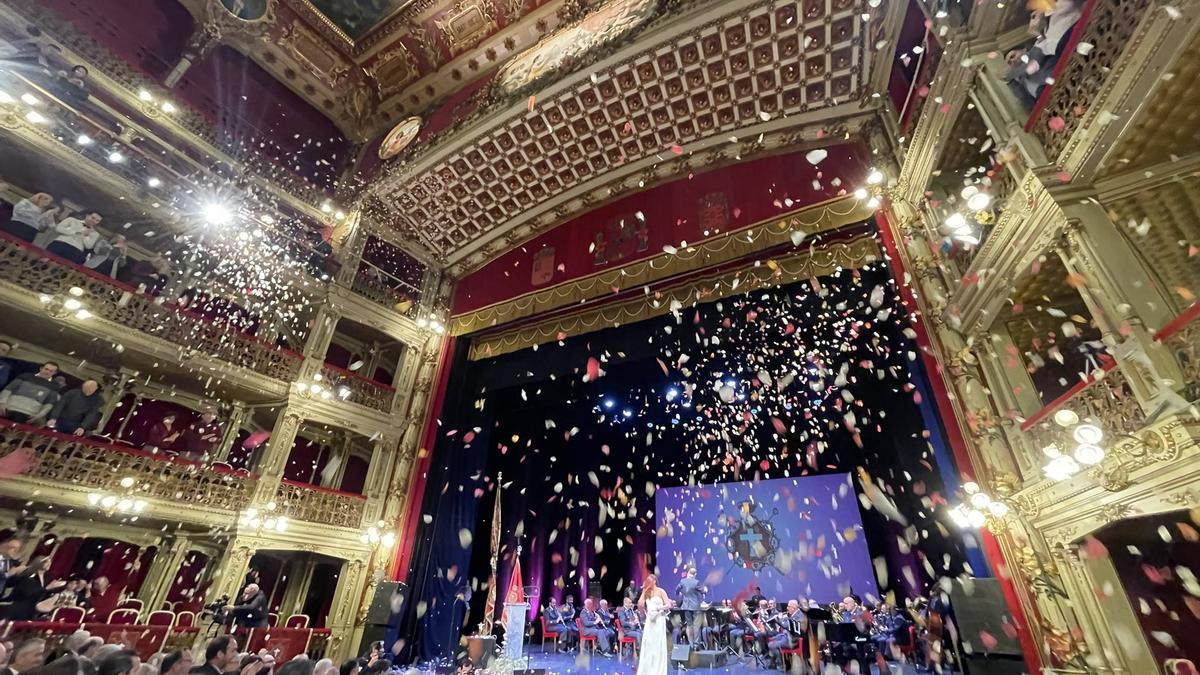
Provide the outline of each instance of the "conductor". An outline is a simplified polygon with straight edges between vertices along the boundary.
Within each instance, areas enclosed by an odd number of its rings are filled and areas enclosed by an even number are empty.
[[[679,605],[683,619],[685,623],[686,632],[689,644],[694,644],[697,617],[703,601],[703,596],[708,590],[696,579],[697,571],[694,567],[689,567],[685,573],[685,577],[677,585],[676,594],[679,599]]]

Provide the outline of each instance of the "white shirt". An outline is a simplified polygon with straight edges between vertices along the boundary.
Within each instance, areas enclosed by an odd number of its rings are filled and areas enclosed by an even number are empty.
[[[85,251],[93,248],[99,238],[99,234],[93,229],[88,228],[83,221],[73,217],[69,217],[62,220],[54,229],[60,234],[53,240],[67,244],[81,251]]]
[[[14,206],[11,219],[35,228],[40,232],[50,229],[54,226],[53,220],[54,210],[44,210],[28,199],[22,199]]]

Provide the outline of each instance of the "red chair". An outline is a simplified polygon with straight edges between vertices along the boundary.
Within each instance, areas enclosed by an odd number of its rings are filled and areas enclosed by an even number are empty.
[[[624,634],[623,627],[620,619],[615,619],[615,623],[618,633],[618,661],[622,663],[623,659],[624,649],[625,645],[631,645],[632,656],[637,659],[639,651],[639,644],[637,639],[633,637],[629,637]]]
[[[276,627],[278,624],[279,614],[272,612],[268,614],[268,627]]]
[[[544,615],[540,616],[542,631],[542,652],[545,653],[545,644],[548,639],[553,639],[555,647],[555,653],[558,653],[559,649],[559,645],[558,640],[560,636],[559,632],[550,630],[547,623]]]
[[[138,610],[126,608],[113,610],[108,617],[107,624],[132,625],[138,623],[139,614]]]
[[[310,620],[308,615],[302,614],[293,614],[286,619],[285,624],[285,628],[294,629],[303,629],[308,628]]]
[[[595,651],[597,637],[594,635],[589,636],[584,634],[582,628],[582,622],[581,618],[576,618],[577,628],[579,631],[580,649],[582,654],[582,648],[585,643],[590,643],[591,654],[594,655]]]
[[[127,598],[127,599],[120,601],[117,606],[118,609],[133,609],[140,612],[144,607],[143,601],[141,599],[133,598]]]
[[[803,645],[803,640],[796,647],[790,648],[781,648],[780,651],[781,657],[784,662],[784,670],[790,672],[791,672],[791,657],[796,656],[802,659],[805,657],[805,651]]]
[[[59,607],[55,609],[51,616],[50,621],[54,623],[71,624],[82,624],[85,614],[85,610],[80,607]]]
[[[157,625],[174,626],[176,617],[175,613],[167,610],[157,610],[150,613],[146,621],[147,625]]]
[[[915,658],[915,655],[918,637],[916,627],[910,624],[907,628],[908,630],[908,637],[907,644],[897,644],[899,651],[907,657],[910,658]]]
[[[195,613],[190,611],[181,611],[175,614],[175,627],[182,628],[189,628],[195,625]]]

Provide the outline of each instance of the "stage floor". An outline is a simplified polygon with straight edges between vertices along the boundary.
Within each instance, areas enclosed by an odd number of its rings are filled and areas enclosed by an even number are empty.
[[[576,654],[541,654],[536,647],[528,655],[530,669],[545,669],[548,675],[562,675],[582,673],[613,675],[635,675],[636,665],[627,655],[623,664],[614,657],[597,656],[593,658]],[[708,675],[731,675],[743,673],[782,673],[786,671],[758,667],[752,658],[747,657],[739,661],[731,661],[721,668],[678,669],[673,667],[670,673],[687,673],[691,672]],[[870,671],[871,675],[880,675],[873,664]],[[835,669],[827,672],[841,674],[841,670]],[[943,671],[948,675],[954,671],[947,670]],[[925,673],[929,671],[916,670],[917,673]],[[885,673],[881,675],[892,675]]]

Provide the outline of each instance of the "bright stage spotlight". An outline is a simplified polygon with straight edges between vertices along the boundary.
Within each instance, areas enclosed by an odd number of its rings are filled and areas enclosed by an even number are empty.
[[[227,224],[232,219],[233,215],[229,208],[219,203],[213,202],[207,204],[203,207],[202,214],[205,221],[209,224],[219,226]]]
[[[679,392],[676,388],[672,387],[666,393],[666,401],[672,401],[679,396]]]
[[[605,398],[602,402],[605,409],[611,409],[615,406],[616,402],[613,398]]]

